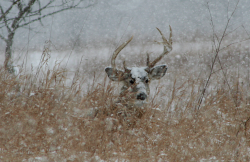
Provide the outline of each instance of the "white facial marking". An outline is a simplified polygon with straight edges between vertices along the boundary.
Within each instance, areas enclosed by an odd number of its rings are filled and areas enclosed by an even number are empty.
[[[138,89],[138,93],[145,93],[147,96],[147,90],[146,86],[144,82],[145,78],[146,80],[148,76],[148,73],[144,70],[148,67],[135,67],[131,68],[131,75],[133,79],[134,77],[136,84],[137,82],[137,84],[136,88]]]
[[[146,87],[144,83],[143,82],[139,82],[139,84],[137,86],[139,92],[142,93],[140,92],[147,94]]]
[[[148,73],[144,70],[148,67],[133,67],[132,69],[131,67],[131,72],[132,78],[133,78],[137,81],[135,82],[141,81],[139,80],[148,76]]]

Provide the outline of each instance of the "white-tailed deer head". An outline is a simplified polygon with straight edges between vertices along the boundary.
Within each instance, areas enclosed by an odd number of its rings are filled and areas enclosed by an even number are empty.
[[[163,53],[153,61],[151,62],[150,63],[149,56],[148,54],[147,57],[147,66],[143,67],[136,67],[128,68],[125,63],[125,61],[123,62],[124,70],[125,71],[118,70],[116,67],[115,60],[121,50],[131,41],[133,37],[132,37],[117,48],[112,55],[111,63],[111,67],[104,68],[109,78],[113,81],[120,81],[124,83],[123,87],[122,87],[120,95],[121,97],[125,97],[126,95],[126,102],[130,102],[134,105],[140,106],[144,103],[148,96],[150,91],[149,88],[149,84],[151,80],[159,79],[163,77],[165,74],[167,70],[167,66],[165,65],[161,65],[155,66],[157,62],[158,62],[166,55],[172,50],[172,30],[170,25],[170,33],[169,40],[166,39],[162,33],[157,27],[157,29],[161,35],[163,40],[161,43],[164,47]]]

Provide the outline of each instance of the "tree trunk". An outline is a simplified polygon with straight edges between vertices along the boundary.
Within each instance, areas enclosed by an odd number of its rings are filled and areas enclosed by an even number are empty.
[[[15,32],[16,31],[11,31],[13,32],[9,33],[8,38],[6,42],[5,55],[5,60],[4,64],[5,70],[6,70],[10,73],[13,74],[15,71],[13,66],[12,57],[12,50],[13,40]]]

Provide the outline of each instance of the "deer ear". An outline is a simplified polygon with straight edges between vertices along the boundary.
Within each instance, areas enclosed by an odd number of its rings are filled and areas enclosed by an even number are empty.
[[[105,71],[110,79],[113,81],[121,81],[122,75],[123,77],[124,72],[120,70],[117,70],[116,73],[114,71],[112,67],[109,67],[105,68]]]
[[[158,79],[162,78],[165,74],[167,70],[167,66],[165,65],[158,65],[160,66],[156,66],[150,69],[149,76],[149,78],[155,80],[153,79]]]

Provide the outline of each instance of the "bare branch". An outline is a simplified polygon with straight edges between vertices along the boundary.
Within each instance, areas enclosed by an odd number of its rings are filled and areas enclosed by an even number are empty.
[[[44,18],[58,13],[64,11],[69,10],[74,8],[78,8],[76,7],[80,4],[76,4],[76,5],[68,7],[69,8],[64,8],[60,10],[55,11],[45,15],[39,17],[29,21],[29,22],[19,25],[19,27],[22,27],[32,23],[36,21],[39,21]],[[87,5],[89,6],[85,6],[88,7],[93,6],[91,5]],[[36,15],[31,15],[34,16]]]
[[[242,26],[244,30],[247,34],[250,39],[250,36],[246,29],[245,28],[243,24]]]
[[[1,14],[5,16],[3,16],[5,26],[10,34],[11,30],[9,26],[4,12],[2,6],[0,6]]]
[[[36,0],[30,0],[27,6],[22,10],[22,7],[19,7],[19,13],[17,17],[16,17],[12,23],[12,28],[15,29],[19,27],[19,22],[20,24],[19,20],[24,17],[22,16],[27,13],[25,12],[29,12],[32,6]]]
[[[216,48],[214,59],[213,58],[211,69],[207,80],[203,89],[200,97],[198,103],[197,110],[199,110],[204,97],[206,91],[209,84],[209,82],[213,73],[213,70],[215,63],[220,51],[222,50],[221,47],[222,41],[224,40],[226,33],[227,30],[232,17],[234,14],[238,6],[240,0],[238,0],[233,11],[230,16],[227,20],[227,22],[222,35],[219,41],[218,42],[218,46],[215,46]],[[210,17],[213,25],[213,18],[212,20],[210,9],[208,4],[207,2],[208,11],[209,9]],[[223,71],[223,67],[221,66],[222,71]],[[213,34],[215,34],[214,32],[214,28],[213,30]],[[215,41],[214,38],[213,40]],[[215,42],[214,43],[215,45]]]
[[[0,34],[0,38],[6,42],[7,42],[7,39],[3,36]]]
[[[48,3],[43,6],[42,7],[40,1],[34,0],[30,0],[26,7],[24,9],[23,6],[20,4],[18,4],[18,7],[19,11],[18,16],[14,18],[10,18],[6,19],[6,22],[13,21],[11,26],[12,26],[13,29],[17,29],[16,28],[25,26],[32,23],[36,21],[40,21],[42,24],[41,20],[44,18],[58,13],[64,11],[71,9],[78,9],[87,8],[92,6],[95,4],[90,4],[87,6],[82,7],[78,7],[82,0],[79,1],[75,4],[74,5],[73,1],[69,1],[73,3],[69,5],[69,2],[67,1],[61,1],[63,2],[59,5],[53,5],[52,7],[52,2],[53,4],[54,0],[50,0]],[[42,16],[42,11],[46,9],[55,8],[65,7],[66,6],[68,7],[64,8],[63,8],[59,10]],[[37,2],[39,7],[39,9],[34,11],[31,11],[32,7],[35,3],[36,2]],[[26,22],[25,18],[29,17],[29,19],[32,17],[36,17],[34,16],[39,16],[39,17],[29,20],[31,21]],[[21,0],[16,0],[18,1],[12,2],[15,4]],[[6,24],[4,24],[4,25],[0,27],[1,28],[6,26]],[[24,23],[20,25],[20,24],[23,20],[24,22]],[[2,15],[4,15],[3,13]]]
[[[247,41],[249,41],[250,40],[250,36],[249,38],[247,38],[243,40],[231,43],[227,45],[220,49],[220,51],[221,51],[229,47],[230,46],[234,45],[235,44],[241,43]]]
[[[43,11],[45,9],[50,9],[48,8],[55,7],[57,6],[50,6],[52,7],[48,6],[50,5],[54,2],[53,1],[49,1],[47,4],[42,7],[40,5],[40,1],[39,4],[39,10],[33,11],[31,11],[29,17],[34,16],[41,15],[41,11]]]
[[[219,42],[219,40],[216,34],[215,33],[215,27],[213,21],[213,19],[209,5],[208,1],[207,4],[207,6],[206,6],[209,12],[210,20],[213,32],[213,42],[215,47],[216,47],[215,36],[218,42]]]
[[[13,1],[12,5],[3,13],[2,14],[0,18],[0,21],[7,15],[15,4],[21,0],[15,0],[17,1]],[[0,6],[2,9],[1,5]]]

